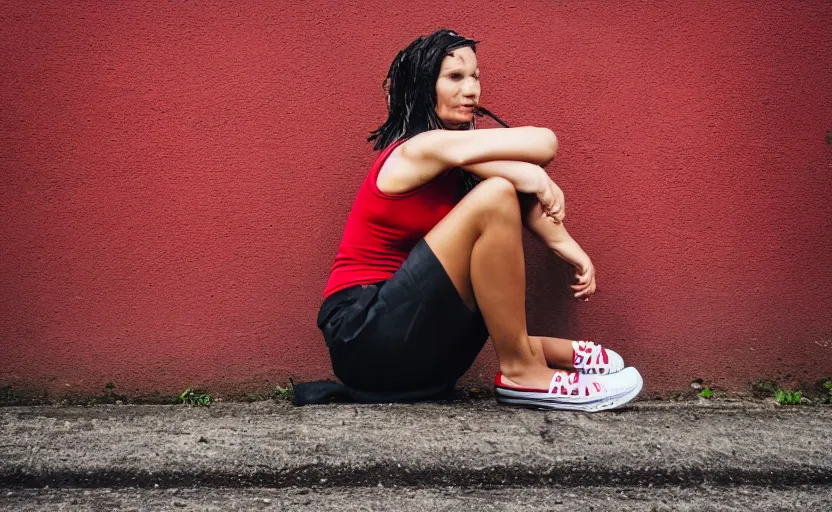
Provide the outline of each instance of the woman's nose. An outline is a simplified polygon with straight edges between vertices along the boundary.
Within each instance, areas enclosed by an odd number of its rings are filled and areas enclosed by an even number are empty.
[[[475,79],[471,78],[464,81],[462,92],[465,97],[470,97],[476,96],[479,90],[479,84]]]

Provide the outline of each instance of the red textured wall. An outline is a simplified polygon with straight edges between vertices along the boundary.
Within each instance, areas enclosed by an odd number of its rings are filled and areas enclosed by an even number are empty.
[[[385,118],[381,81],[394,54],[416,36],[446,25],[478,40],[484,104],[513,124],[551,126],[562,146],[551,172],[566,193],[569,229],[595,260],[600,292],[588,303],[576,304],[566,297],[563,266],[528,239],[530,333],[595,339],[615,348],[644,373],[649,392],[683,389],[695,377],[735,391],[762,377],[812,379],[832,374],[832,29],[832,3],[824,0],[796,2],[721,1],[649,2],[486,1],[452,8],[445,2],[296,1],[262,2],[18,2],[0,1],[0,166],[0,385],[53,392],[97,392],[110,380],[124,393],[174,393],[193,383],[220,392],[245,392],[287,380],[330,377],[329,360],[315,322],[320,296],[354,195],[374,155],[364,137]],[[496,363],[490,345],[468,376],[470,381],[490,382]]]

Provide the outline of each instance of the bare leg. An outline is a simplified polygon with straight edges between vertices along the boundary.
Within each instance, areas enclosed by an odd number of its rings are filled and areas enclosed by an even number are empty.
[[[525,265],[521,234],[522,229],[520,205],[513,185],[503,178],[491,178],[482,182],[471,192],[438,224],[425,236],[425,240],[444,267],[462,298],[473,311],[479,305],[496,351],[502,373],[510,384],[546,389],[555,371],[548,368],[542,338],[528,336],[526,328],[525,299]]]
[[[573,363],[573,353],[572,340],[540,336],[530,336],[530,338],[539,338],[547,364],[551,367],[570,371],[574,370]]]
[[[572,341],[566,339],[541,336],[532,336],[529,338],[539,338],[542,346],[547,364],[551,367],[570,371],[574,370],[573,363],[573,354]],[[520,202],[521,212],[523,223],[530,230],[533,235],[545,244],[546,240],[545,233],[541,233],[537,231],[540,225],[538,221],[542,211],[539,203],[534,195],[526,194],[518,194],[518,198]]]

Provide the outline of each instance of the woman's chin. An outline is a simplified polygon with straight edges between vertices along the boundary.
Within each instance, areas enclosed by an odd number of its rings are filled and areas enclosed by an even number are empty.
[[[450,129],[464,129],[468,127],[469,123],[471,123],[473,116],[471,118],[465,119],[443,120],[443,123]]]

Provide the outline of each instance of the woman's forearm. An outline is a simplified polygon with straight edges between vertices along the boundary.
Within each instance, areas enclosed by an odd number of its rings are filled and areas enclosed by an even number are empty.
[[[562,259],[575,267],[584,269],[589,262],[589,258],[585,251],[580,246],[571,236],[567,235],[567,239],[557,244],[553,249],[556,254]]]
[[[555,223],[544,215],[540,204],[533,196],[521,195],[521,206],[523,210],[523,223],[537,239],[561,258],[572,265],[578,267],[584,266],[589,259],[586,253],[567,231],[563,223]]]
[[[512,183],[518,192],[530,194],[536,194],[541,186],[542,173],[546,172],[538,165],[522,161],[502,160],[500,161],[489,161],[464,165],[463,168],[481,179],[486,179],[492,177],[501,177],[506,179]]]
[[[571,238],[562,223],[555,223],[544,215],[543,210],[540,204],[534,196],[526,195],[521,195],[520,197],[523,214],[523,224],[536,238],[548,248],[557,252],[559,246],[561,246],[566,240]]]

